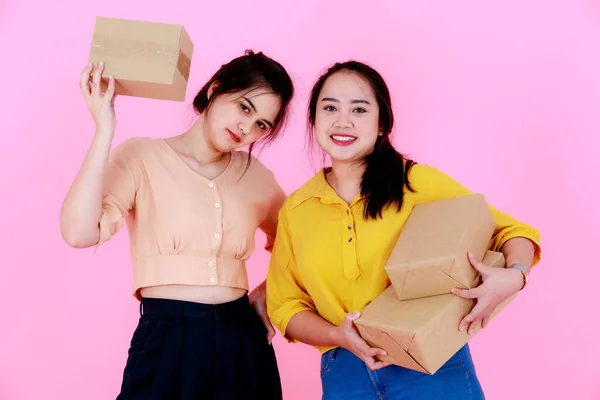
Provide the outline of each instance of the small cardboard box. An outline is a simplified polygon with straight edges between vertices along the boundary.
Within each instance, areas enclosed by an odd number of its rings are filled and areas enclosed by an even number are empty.
[[[388,355],[384,357],[378,357],[379,360],[428,374],[433,374],[441,367],[481,329],[479,324],[472,335],[468,335],[466,328],[462,333],[458,329],[459,323],[472,309],[476,303],[476,299],[464,299],[452,294],[447,294],[411,300],[400,301],[391,285],[363,310],[360,318],[355,323],[363,339],[373,347],[380,348],[386,351]],[[505,267],[505,260],[502,253],[487,251],[483,262],[494,267]],[[516,294],[499,305],[493,313],[491,319],[516,297]],[[477,275],[474,284],[479,284],[481,278]]]
[[[452,288],[470,288],[477,272],[468,261],[467,253],[472,252],[480,261],[489,247],[495,228],[495,222],[484,196],[480,194],[474,194],[421,204],[415,206],[388,260],[385,269],[399,300],[407,300],[451,293]]]
[[[184,101],[188,82],[194,45],[182,25],[140,21],[113,18],[97,17],[95,24],[89,56],[89,62],[96,64],[104,60],[105,66],[102,76],[102,86],[104,91],[108,82],[108,77],[112,75],[115,79],[115,94],[122,95],[165,100]]]

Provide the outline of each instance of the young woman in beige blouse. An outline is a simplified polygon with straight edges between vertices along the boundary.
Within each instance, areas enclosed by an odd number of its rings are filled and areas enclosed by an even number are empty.
[[[275,355],[269,341],[274,332],[264,311],[264,283],[249,296],[245,262],[253,252],[255,231],[260,228],[267,236],[266,248],[270,252],[276,231],[277,215],[285,197],[272,172],[250,154],[237,149],[248,145],[251,152],[255,142],[270,142],[279,135],[285,123],[294,89],[290,77],[281,65],[263,54],[249,51],[220,68],[198,93],[193,103],[199,118],[186,133],[165,139],[129,138],[111,151],[116,122],[114,110],[114,79],[110,78],[108,89],[101,94],[100,79],[103,66],[86,66],[81,76],[81,90],[96,125],[95,134],[82,166],[65,198],[61,213],[61,231],[66,242],[72,247],[87,248],[106,242],[126,223],[129,234],[133,280],[133,295],[140,301],[141,317],[132,338],[119,399],[282,399],[281,386]]]

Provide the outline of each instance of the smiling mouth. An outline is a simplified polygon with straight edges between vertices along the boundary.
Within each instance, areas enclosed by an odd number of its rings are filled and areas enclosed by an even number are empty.
[[[350,145],[356,141],[357,137],[355,136],[348,135],[342,134],[334,134],[330,136],[330,137],[335,144],[342,146],[346,146]]]
[[[241,142],[241,138],[237,135],[228,129],[227,128],[228,134],[229,132],[230,137],[235,143],[239,143]]]

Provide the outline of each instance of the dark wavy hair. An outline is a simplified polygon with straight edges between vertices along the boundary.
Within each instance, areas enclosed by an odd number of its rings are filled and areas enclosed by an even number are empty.
[[[244,55],[236,58],[223,65],[219,69],[205,84],[196,95],[193,101],[194,110],[199,114],[209,110],[211,104],[219,95],[233,93],[260,87],[267,88],[280,98],[282,103],[281,108],[270,129],[256,142],[249,145],[250,154],[255,144],[270,144],[280,135],[288,120],[290,102],[294,95],[294,86],[286,69],[278,62],[260,52],[256,53],[252,50],[246,50]],[[219,83],[209,98],[208,90],[215,81]]]

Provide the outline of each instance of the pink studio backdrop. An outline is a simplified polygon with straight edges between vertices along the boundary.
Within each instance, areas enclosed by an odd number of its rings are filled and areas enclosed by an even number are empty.
[[[288,194],[315,173],[304,150],[307,92],[319,72],[332,62],[354,58],[371,63],[387,78],[393,94],[397,121],[395,140],[400,150],[422,162],[440,167],[476,191],[484,192],[492,203],[539,228],[543,236],[543,261],[533,272],[531,286],[471,343],[478,373],[489,400],[542,398],[547,399],[600,399],[598,366],[600,327],[597,310],[600,276],[597,261],[600,192],[598,186],[600,131],[600,7],[597,2],[578,0],[439,1],[304,1],[295,3],[258,1],[216,2],[174,0],[161,2],[106,0],[102,2],[5,0],[0,5],[1,76],[0,197],[2,216],[0,239],[0,400],[74,399],[102,400],[116,397],[130,339],[138,316],[138,303],[131,297],[127,231],[123,230],[97,253],[70,249],[61,241],[58,216],[61,202],[90,142],[94,126],[78,91],[79,72],[86,62],[95,15],[183,23],[196,44],[187,101],[180,103],[124,98],[117,100],[118,129],[116,143],[135,135],[159,137],[181,133],[194,120],[190,105],[194,93],[217,67],[250,46],[280,60],[295,77],[298,93],[293,121],[285,137],[259,156],[273,170]],[[307,346],[286,344],[279,335],[274,343],[279,358],[286,400],[320,399],[319,354]],[[259,250],[248,264],[253,287],[264,278],[269,254]]]

